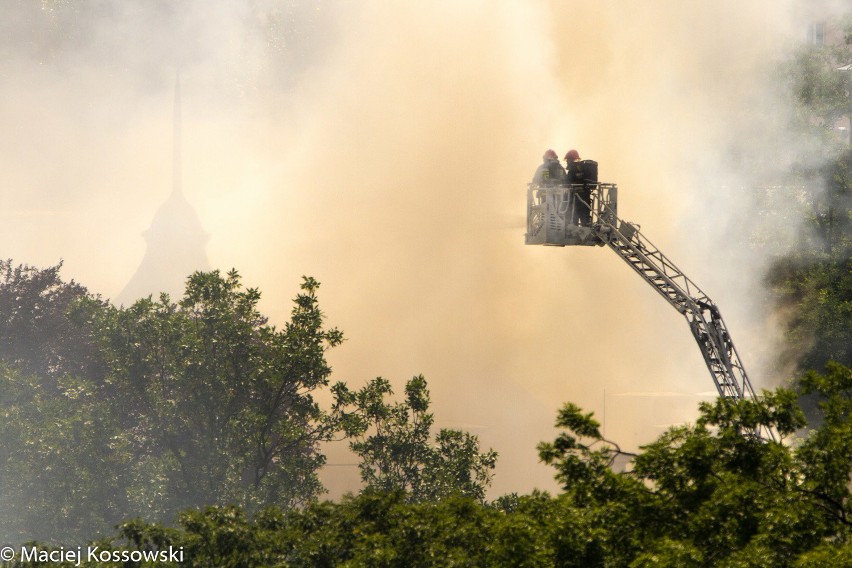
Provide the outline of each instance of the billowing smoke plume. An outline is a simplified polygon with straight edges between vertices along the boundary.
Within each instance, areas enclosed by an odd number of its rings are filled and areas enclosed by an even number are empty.
[[[769,384],[761,369],[767,342],[753,288],[760,279],[748,251],[733,246],[730,220],[742,218],[742,169],[731,152],[731,138],[744,148],[768,142],[760,120],[776,104],[769,79],[792,41],[802,34],[789,3],[770,0],[747,2],[310,2],[236,1],[211,3],[199,1],[150,3],[24,2],[5,7],[0,116],[8,133],[0,143],[2,255],[44,266],[65,258],[65,274],[113,298],[123,288],[145,254],[144,232],[171,190],[172,93],[176,68],[181,70],[183,99],[183,190],[209,236],[206,253],[213,267],[237,269],[264,293],[264,308],[274,321],[284,321],[302,273],[316,276],[328,322],[343,329],[349,341],[329,354],[337,378],[358,385],[380,374],[401,387],[408,377],[423,372],[431,386],[438,425],[468,429],[501,454],[494,493],[552,486],[550,470],[536,462],[535,444],[554,435],[551,426],[558,405],[569,399],[606,417],[607,435],[630,445],[649,441],[667,423],[689,418],[697,393],[715,390],[683,319],[607,249],[524,247],[524,191],[545,149],[578,149],[582,157],[599,160],[601,180],[620,184],[620,215],[641,225],[644,232],[719,303],[756,384]],[[647,405],[623,393],[673,391],[677,404]],[[340,468],[354,481],[355,468]]]

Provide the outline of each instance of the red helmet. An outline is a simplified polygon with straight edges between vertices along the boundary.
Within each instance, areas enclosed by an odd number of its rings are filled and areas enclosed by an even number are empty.
[[[544,160],[548,160],[550,159],[554,160],[558,160],[558,156],[553,149],[549,149],[544,153],[543,158]]]
[[[579,160],[580,158],[578,151],[574,149],[571,149],[566,155],[564,159],[570,162]]]

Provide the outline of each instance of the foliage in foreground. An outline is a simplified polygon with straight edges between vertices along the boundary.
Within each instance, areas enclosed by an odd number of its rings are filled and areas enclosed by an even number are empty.
[[[404,567],[416,566],[657,567],[783,567],[798,568],[852,566],[852,513],[849,482],[852,469],[852,369],[832,362],[824,373],[808,372],[800,384],[821,398],[822,425],[804,439],[789,443],[805,421],[794,392],[782,389],[765,394],[757,401],[720,400],[702,404],[696,425],[674,427],[639,452],[630,471],[618,473],[609,466],[620,449],[602,438],[595,418],[569,403],[561,410],[556,424],[564,431],[552,442],[540,444],[541,459],[554,466],[564,491],[556,497],[541,493],[506,496],[487,504],[470,497],[455,496],[440,501],[415,503],[403,491],[370,491],[335,502],[312,503],[298,510],[266,509],[250,519],[243,510],[228,506],[182,513],[177,529],[138,521],[123,524],[111,542],[101,544],[119,549],[162,550],[170,546],[184,549],[184,566],[353,566]],[[772,428],[777,441],[764,440],[752,435],[758,426]]]
[[[242,287],[238,273],[195,273],[188,279],[185,296],[176,304],[167,297],[141,299],[128,308],[111,306],[76,283],[61,281],[58,266],[43,270],[2,261],[0,271],[0,495],[4,508],[17,513],[0,517],[0,533],[8,544],[37,538],[72,543],[93,531],[108,530],[123,519],[139,515],[151,520],[168,521],[187,507],[236,503],[252,511],[261,503],[286,507],[310,501],[323,491],[316,474],[324,459],[317,446],[337,429],[315,402],[311,393],[328,383],[330,371],[324,351],[343,340],[337,329],[325,329],[316,294],[319,283],[306,277],[293,305],[290,320],[278,331],[258,312],[259,291]]]
[[[242,287],[238,273],[193,273],[181,300],[143,298],[127,308],[111,306],[76,283],[61,281],[58,265],[42,270],[0,260],[0,506],[16,514],[0,516],[0,540],[9,545],[35,539],[68,544],[110,532],[118,522],[137,516],[152,522],[172,522],[180,511],[210,505],[238,505],[250,515],[269,505],[285,510],[314,502],[323,491],[317,474],[325,459],[318,446],[343,431],[361,462],[362,477],[368,489],[405,491],[409,501],[441,500],[458,494],[482,501],[496,461],[495,451],[480,453],[477,437],[458,430],[443,429],[433,438],[427,381],[420,375],[407,383],[404,403],[385,402],[392,391],[389,381],[377,378],[357,392],[340,383],[334,385],[335,406],[322,411],[312,395],[328,383],[330,371],[324,352],[343,341],[338,329],[325,329],[316,294],[319,282],[305,277],[287,323],[278,331],[257,309],[260,291]]]
[[[387,403],[385,397],[393,394],[391,384],[385,379],[377,378],[358,391],[351,391],[345,384],[339,383],[333,387],[336,402],[335,411],[341,415],[341,426],[348,438],[351,450],[360,457],[359,469],[366,488],[375,491],[403,491],[412,502],[438,501],[456,495],[472,497],[482,502],[496,464],[497,453],[492,450],[480,454],[478,437],[465,432],[452,429],[441,429],[432,441],[433,415],[428,412],[430,400],[426,379],[421,374],[406,383],[404,402]]]

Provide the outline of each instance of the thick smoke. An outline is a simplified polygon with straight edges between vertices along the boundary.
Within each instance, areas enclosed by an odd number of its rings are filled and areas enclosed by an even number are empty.
[[[747,251],[735,247],[729,220],[741,219],[746,202],[736,193],[745,181],[731,154],[731,137],[743,146],[763,143],[748,126],[774,101],[768,80],[798,30],[790,3],[773,0],[742,2],[249,2],[76,3],[11,4],[8,16],[39,34],[5,36],[1,116],[9,134],[0,145],[3,256],[44,266],[64,257],[66,275],[110,297],[121,291],[145,253],[141,235],[171,190],[171,109],[175,70],[180,67],[183,93],[183,189],[210,237],[207,253],[213,267],[237,269],[264,293],[264,308],[274,321],[285,321],[302,273],[316,276],[329,323],[343,329],[349,341],[329,354],[337,378],[358,385],[380,374],[401,388],[408,377],[423,372],[431,386],[438,426],[466,428],[502,454],[493,493],[553,487],[550,470],[536,461],[535,444],[554,435],[551,425],[560,403],[570,400],[606,416],[607,435],[630,446],[651,440],[665,424],[691,418],[696,393],[714,390],[688,329],[680,316],[608,250],[524,247],[524,189],[546,148],[599,160],[602,180],[620,184],[620,215],[641,225],[645,233],[719,303],[755,382],[769,384],[761,368],[767,342],[752,287],[760,280]],[[623,393],[678,392],[678,413],[630,398]],[[333,474],[355,487],[356,468],[341,468]]]

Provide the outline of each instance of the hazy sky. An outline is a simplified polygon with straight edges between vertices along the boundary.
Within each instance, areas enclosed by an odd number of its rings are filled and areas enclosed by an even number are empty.
[[[601,180],[620,184],[619,215],[640,224],[644,232],[719,304],[756,387],[771,383],[766,362],[773,335],[759,304],[759,259],[741,246],[742,189],[735,151],[744,147],[773,150],[765,118],[779,111],[769,76],[807,27],[794,2],[781,0],[663,1],[287,1],[257,0],[112,2],[2,0],[0,24],[0,256],[43,267],[64,259],[64,275],[114,299],[132,276],[146,251],[142,234],[171,191],[173,94],[176,69],[180,69],[183,104],[183,190],[209,237],[206,253],[213,268],[238,268],[247,284],[262,289],[264,309],[273,322],[285,322],[303,273],[321,280],[320,301],[330,324],[343,329],[348,341],[328,354],[337,379],[356,385],[384,375],[401,391],[405,380],[422,372],[430,383],[438,426],[466,428],[502,454],[493,493],[552,486],[550,469],[537,463],[535,444],[556,435],[551,426],[560,403],[570,400],[607,417],[606,433],[630,446],[650,441],[666,424],[692,417],[698,393],[716,390],[684,320],[607,248],[524,247],[525,188],[547,147],[562,155],[571,147],[599,162]],[[358,478],[354,467],[331,473],[332,482]],[[626,393],[674,392],[662,399]]]

